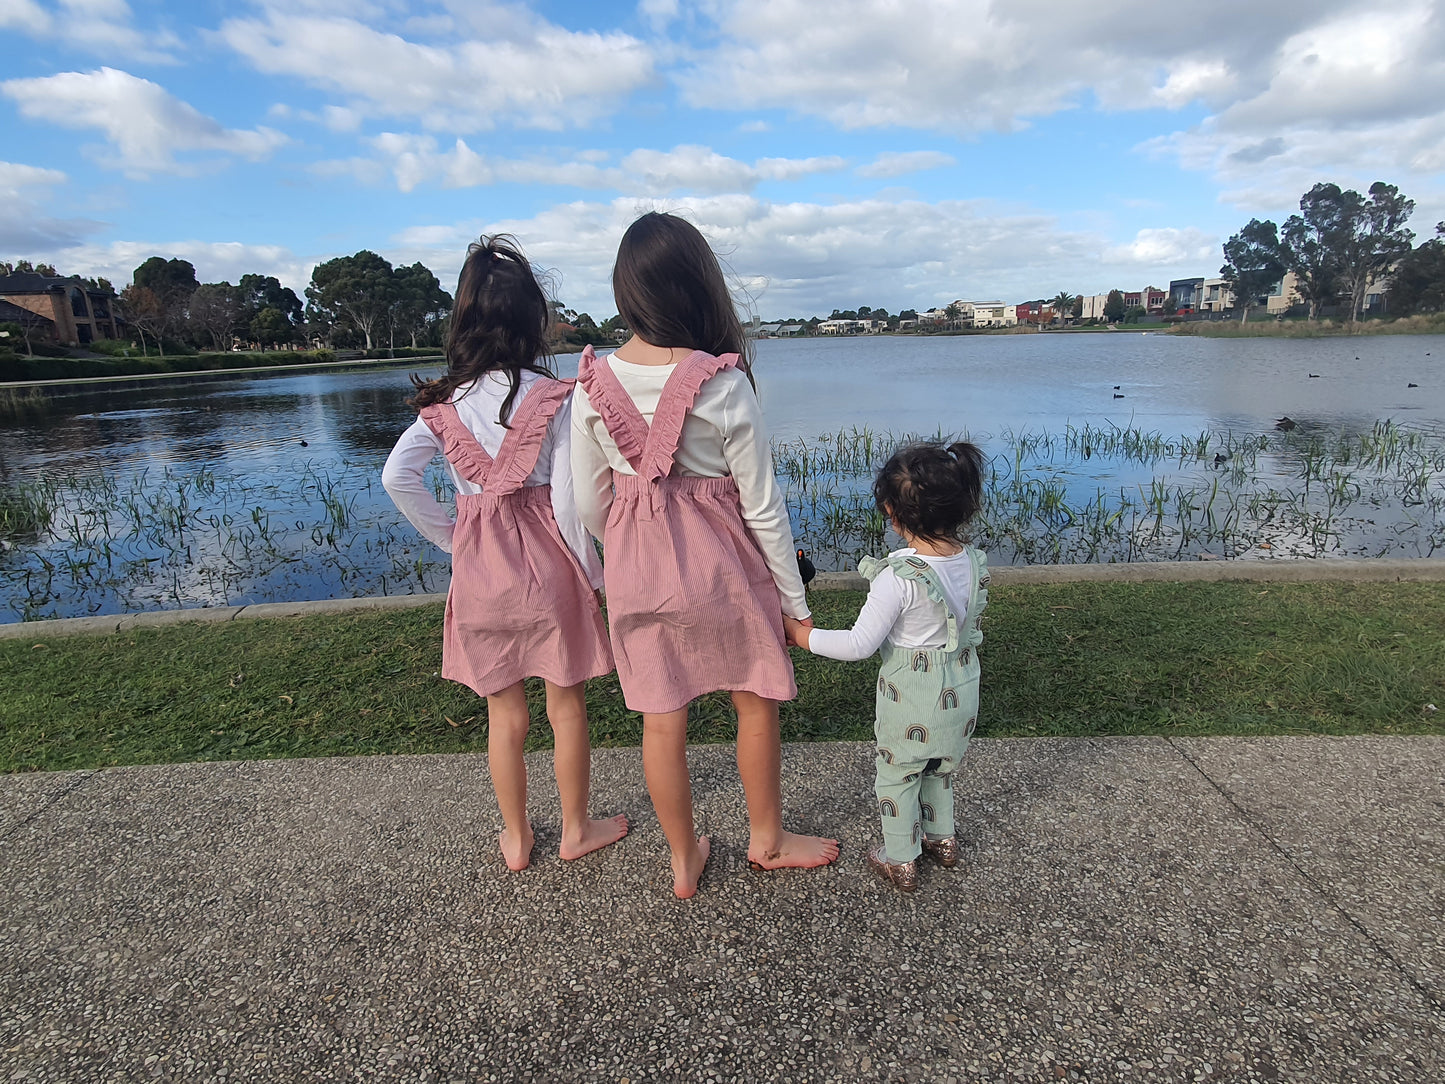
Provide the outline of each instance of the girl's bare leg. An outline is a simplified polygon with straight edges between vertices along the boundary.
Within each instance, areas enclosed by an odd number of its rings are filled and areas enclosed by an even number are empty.
[[[693,815],[692,795],[686,755],[687,708],[664,714],[644,714],[643,763],[650,796],[671,852],[675,895],[682,900],[693,896],[710,851],[709,837],[696,837]]]
[[[547,713],[554,735],[554,766],[561,804],[563,821],[560,855],[564,860],[573,860],[618,841],[628,833],[628,822],[623,815],[595,820],[588,817],[590,785],[590,741],[584,692],[585,684],[563,687],[545,681]]]
[[[799,835],[784,831],[782,823],[780,770],[781,766],[780,728],[777,702],[746,692],[731,693],[738,716],[737,762],[746,797],[750,827],[749,862],[767,869],[788,868],[808,868],[829,865],[840,855],[838,841],[829,838]]]
[[[518,871],[528,868],[533,844],[533,832],[526,813],[527,777],[523,753],[529,725],[529,717],[523,682],[518,682],[501,692],[487,697],[488,715],[488,761],[496,796],[504,825],[499,841],[508,869]]]

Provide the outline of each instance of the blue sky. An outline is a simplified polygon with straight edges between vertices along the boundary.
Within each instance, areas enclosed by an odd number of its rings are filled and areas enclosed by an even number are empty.
[[[1419,204],[1411,226],[1424,237],[1445,213],[1445,0],[1401,0],[1390,7],[1341,0],[1273,7],[1221,0],[1207,18],[1113,0],[1084,5],[973,0],[641,0],[637,3],[283,0],[156,2],[113,0],[0,0],[7,66],[0,80],[0,258],[46,259],[66,272],[106,275],[119,284],[150,254],[190,258],[203,281],[273,272],[300,289],[317,261],[369,247],[397,262],[425,261],[450,287],[470,238],[499,229],[516,234],[567,305],[610,316],[609,266],[622,229],[642,209],[686,213],[724,254],[740,298],[762,318],[828,313],[834,306],[926,307],[959,298],[1004,300],[1165,284],[1173,276],[1217,273],[1221,242],[1255,214],[1282,222],[1314,181],[1396,183]]]

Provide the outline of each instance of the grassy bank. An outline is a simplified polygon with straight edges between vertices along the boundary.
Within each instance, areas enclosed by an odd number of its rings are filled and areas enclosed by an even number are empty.
[[[1311,321],[1300,319],[1278,321],[1267,319],[1245,323],[1236,320],[1184,322],[1176,325],[1173,334],[1215,338],[1260,337],[1305,338],[1383,334],[1445,334],[1445,312],[1397,319],[1369,319],[1355,324],[1332,320]]]
[[[0,381],[81,380],[102,377],[141,376],[197,372],[216,372],[257,367],[282,367],[327,364],[337,361],[335,353],[325,349],[309,351],[275,351],[247,353],[232,352],[140,357],[18,357],[0,358]]]
[[[1080,584],[997,588],[988,613],[980,735],[990,736],[1162,734],[1444,733],[1445,708],[1445,584],[1219,584]],[[163,628],[110,636],[0,641],[0,770],[8,772],[203,760],[483,750],[486,739],[484,704],[466,690],[440,678],[440,607],[406,611]],[[870,739],[875,663],[842,664],[796,653],[800,698],[782,708],[785,741]],[[591,682],[589,693],[594,739],[601,746],[639,743],[641,718],[623,708],[614,677]],[[691,732],[696,742],[729,741],[732,732],[726,698],[712,695],[696,705]],[[819,626],[847,625],[862,603],[861,593],[819,593],[813,599]],[[531,735],[537,748],[550,744],[545,724]]]

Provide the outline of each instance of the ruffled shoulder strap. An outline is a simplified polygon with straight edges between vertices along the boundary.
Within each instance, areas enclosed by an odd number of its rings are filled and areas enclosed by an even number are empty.
[[[484,486],[492,470],[493,460],[460,418],[454,405],[449,402],[428,405],[419,411],[419,417],[443,443],[443,454],[462,476],[475,484]]]
[[[589,344],[584,348],[579,368],[578,381],[585,390],[591,403],[598,413],[619,451],[636,472],[640,473],[640,464],[649,436],[648,425],[606,361],[598,358]]]
[[[959,625],[956,614],[950,604],[934,569],[923,559],[915,555],[890,555],[885,562],[900,578],[914,581],[923,587],[930,600],[941,606],[946,616],[947,632],[947,642],[942,650],[947,653],[955,652],[960,645]]]
[[[576,382],[571,380],[542,377],[531,383],[520,405],[515,408],[509,421],[509,426],[494,462],[489,488],[493,495],[499,496],[522,487],[535,468],[551,420],[566,401]]]
[[[987,564],[987,555],[983,550],[969,546],[968,550],[973,563],[973,589],[968,606],[969,628],[965,631],[964,642],[967,646],[976,647],[983,643],[982,616],[988,602],[990,576]]]
[[[634,464],[640,476],[647,480],[655,480],[667,476],[670,472],[680,439],[684,422],[704,384],[719,372],[738,367],[740,359],[736,353],[715,356],[696,350],[679,364],[666,382],[651,424],[640,469]]]

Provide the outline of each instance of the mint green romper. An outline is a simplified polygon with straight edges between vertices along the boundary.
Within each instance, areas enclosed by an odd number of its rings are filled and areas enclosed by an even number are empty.
[[[876,697],[875,733],[878,747],[875,785],[888,861],[898,863],[914,860],[921,852],[921,837],[946,838],[955,834],[951,775],[963,757],[977,724],[980,669],[976,650],[983,640],[981,617],[987,602],[988,569],[984,552],[965,546],[971,562],[973,585],[966,616],[968,628],[961,630],[936,574],[925,560],[913,555],[891,556],[883,560],[867,557],[860,562],[859,572],[871,581],[886,567],[923,587],[930,599],[944,608],[947,622],[947,644],[937,649],[906,647],[883,641]]]

